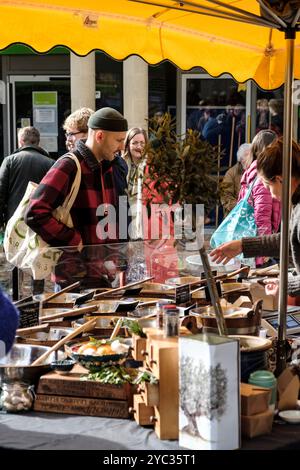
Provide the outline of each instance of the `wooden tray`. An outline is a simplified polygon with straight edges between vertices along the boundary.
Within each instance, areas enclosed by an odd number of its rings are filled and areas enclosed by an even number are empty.
[[[37,411],[68,414],[92,416],[97,416],[117,418],[129,418],[129,407],[132,406],[133,394],[136,388],[128,383],[121,385],[103,384],[96,381],[84,381],[79,379],[88,372],[86,369],[76,364],[73,369],[69,374],[59,375],[55,372],[51,372],[41,377],[38,385],[36,398],[34,404],[34,410]]]

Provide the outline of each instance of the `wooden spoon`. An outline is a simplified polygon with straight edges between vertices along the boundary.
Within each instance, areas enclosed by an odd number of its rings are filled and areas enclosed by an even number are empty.
[[[84,307],[81,308],[71,309],[67,311],[40,317],[40,320],[42,323],[46,321],[52,320],[58,318],[81,316],[82,314],[97,311],[99,307],[98,305],[92,305]]]
[[[45,298],[45,301],[49,302],[49,301],[54,299],[60,296],[60,295],[70,291],[80,286],[80,281],[78,281],[68,286],[57,292],[56,292]]]
[[[50,328],[49,322],[44,324],[31,327],[24,328],[20,328],[16,330],[16,335],[21,336],[27,336],[31,334],[31,333],[42,332],[48,332]]]
[[[151,280],[154,279],[154,276],[152,276],[139,281],[138,281],[116,288],[107,290],[98,294],[94,295],[94,300],[97,300],[109,294],[109,295],[112,294],[125,290],[131,287],[138,286],[136,285],[142,284]]]
[[[112,340],[117,336],[122,325],[123,319],[123,317],[122,317],[120,318],[119,318],[112,333],[111,334],[110,338],[108,339]]]
[[[93,318],[79,327],[77,328],[59,341],[47,351],[34,361],[31,365],[31,366],[35,366],[42,365],[51,353],[57,350],[66,343],[83,332],[86,331],[93,329],[96,324],[96,319]]]

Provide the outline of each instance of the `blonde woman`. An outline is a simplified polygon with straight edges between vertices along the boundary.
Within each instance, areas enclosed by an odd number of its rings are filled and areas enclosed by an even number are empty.
[[[124,158],[128,166],[127,182],[128,184],[128,200],[131,210],[131,218],[132,216],[130,239],[144,239],[143,226],[143,182],[146,165],[145,148],[148,142],[147,134],[145,130],[139,127],[135,127],[130,129],[127,133],[125,141]]]

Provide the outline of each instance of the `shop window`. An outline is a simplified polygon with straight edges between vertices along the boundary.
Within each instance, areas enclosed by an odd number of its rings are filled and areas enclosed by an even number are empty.
[[[122,61],[116,61],[102,53],[96,53],[96,110],[106,106],[116,109],[123,114],[123,65]]]

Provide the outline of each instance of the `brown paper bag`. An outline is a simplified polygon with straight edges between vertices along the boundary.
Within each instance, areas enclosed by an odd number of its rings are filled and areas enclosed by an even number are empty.
[[[286,368],[277,379],[278,399],[278,404],[277,406],[279,411],[283,410],[294,409],[297,407],[297,403],[299,391],[299,377],[290,368]]]

